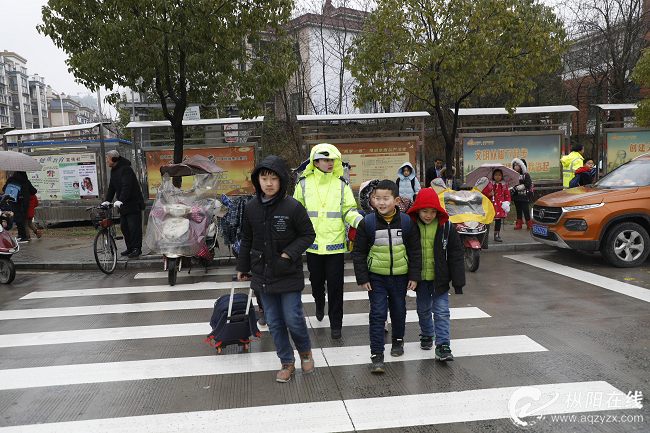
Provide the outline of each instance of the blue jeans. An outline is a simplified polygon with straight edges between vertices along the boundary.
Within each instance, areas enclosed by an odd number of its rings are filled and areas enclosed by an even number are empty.
[[[384,327],[387,316],[387,312],[389,309],[391,318],[392,334],[392,338],[403,338],[405,332],[406,310],[406,293],[408,282],[408,275],[387,276],[369,273],[369,277],[372,290],[368,292],[370,303],[369,326],[369,331],[371,352],[384,352]]]
[[[445,292],[439,295],[434,294],[434,281],[422,281],[418,283],[416,302],[420,328],[423,336],[435,336],[435,345],[450,343],[450,324],[449,293]],[[432,312],[434,317],[432,318]]]
[[[294,363],[294,352],[288,337],[289,332],[298,352],[306,352],[311,349],[311,345],[309,336],[302,309],[301,292],[292,292],[277,294],[269,294],[261,293],[265,316],[270,333],[276,347],[276,352],[282,364],[289,364]]]

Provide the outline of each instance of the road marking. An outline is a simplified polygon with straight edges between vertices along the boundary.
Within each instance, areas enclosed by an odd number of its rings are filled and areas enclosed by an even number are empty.
[[[250,282],[198,282],[200,283],[182,284],[173,286],[165,285],[141,286],[114,287],[87,289],[54,290],[50,291],[40,291],[32,292],[19,299],[23,300],[89,296],[120,295],[127,294],[174,292],[196,291],[215,290],[230,290],[234,284],[235,289],[250,288]],[[353,276],[344,276],[344,283],[356,283],[356,278]],[[305,278],[305,286],[311,286],[309,279]]]
[[[586,283],[593,285],[643,301],[650,302],[650,290],[625,283],[616,280],[563,265],[558,264],[530,255],[506,255],[504,257],[549,271]]]
[[[0,390],[96,383],[100,383],[197,376],[234,374],[277,370],[278,360],[275,352],[261,352],[259,353],[239,353],[230,355],[175,358],[103,363],[54,366],[0,370]],[[452,342],[455,357],[477,356],[547,351],[544,347],[524,335],[505,336],[459,339]],[[317,368],[327,368],[333,366],[358,365],[369,364],[369,346],[359,346],[337,347],[313,349],[313,355]],[[419,348],[419,342],[405,343],[405,354],[400,357],[386,357],[385,362],[389,363],[416,360],[434,360],[434,351],[424,351]]]
[[[211,330],[207,322],[196,323],[157,325],[91,329],[0,335],[0,348],[7,347],[15,347],[92,342],[176,337],[183,336],[207,335]],[[485,318],[491,317],[476,307],[462,307],[460,308],[450,308],[451,319],[462,319]],[[343,321],[343,326],[353,326],[368,325],[368,313],[344,314]],[[315,328],[329,328],[329,321],[326,316],[322,322],[317,321],[314,315],[306,318],[308,326]],[[418,322],[418,317],[416,311],[407,311],[407,322]],[[268,327],[260,327],[260,331],[268,333]]]
[[[216,425],[220,433],[257,433],[262,425],[266,433],[301,433],[307,430],[313,433],[356,431],[482,421],[510,418],[509,402],[514,393],[523,387],[502,387],[452,392],[303,403],[191,412],[137,416],[6,427],[0,428],[0,433],[101,433],[157,431],[183,431],[197,433],[213,433]],[[613,411],[605,405],[583,404],[577,405],[567,404],[567,397],[579,395],[612,395],[625,401],[625,393],[604,381],[553,384],[534,384],[529,386],[542,392],[539,400],[524,399],[535,409],[547,405],[541,413],[546,416],[605,411]],[[623,405],[619,410],[632,409]]]
[[[200,269],[196,270],[192,273],[182,272],[178,273],[177,278],[184,278],[208,276],[222,276],[235,275],[238,273],[233,265],[229,267],[215,269],[211,269],[206,272]],[[159,271],[157,272],[143,272],[135,274],[134,279],[166,279],[168,275],[168,271]],[[344,269],[353,269],[353,263],[345,263]],[[303,266],[304,271],[308,271],[306,263]]]
[[[0,311],[0,320],[30,319],[38,318],[92,315],[99,314],[113,314],[179,310],[202,309],[208,309],[212,310],[214,308],[215,298],[202,300],[157,302],[145,303],[121,304],[98,305],[94,306],[65,307],[34,309],[10,310],[4,310]],[[358,291],[344,292],[344,301],[368,300],[367,292],[365,291]],[[302,294],[302,300],[303,304],[310,303],[315,303],[312,294]],[[256,299],[253,297],[253,304],[257,305]]]

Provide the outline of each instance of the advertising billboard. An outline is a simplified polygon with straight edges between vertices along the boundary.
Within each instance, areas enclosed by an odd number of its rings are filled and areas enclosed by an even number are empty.
[[[650,130],[631,130],[629,131],[607,132],[607,164],[606,171],[610,172],[624,163],[640,155],[650,152]]]
[[[205,156],[226,171],[218,174],[219,180],[218,194],[235,195],[251,194],[255,191],[250,179],[255,165],[255,146],[236,146],[234,147],[197,148],[185,148],[183,158],[184,160],[195,155]],[[173,160],[173,149],[167,147],[166,149],[145,151],[149,198],[154,198],[161,183],[160,167],[165,164],[170,164]],[[190,188],[192,180],[189,176],[183,180],[183,188]]]
[[[350,185],[352,189],[358,189],[363,182],[374,178],[395,180],[400,166],[405,162],[411,162],[412,166],[416,166],[416,137],[408,140],[367,142],[339,143],[333,143],[341,153],[343,161],[350,164]],[[415,174],[419,176],[420,172]]]
[[[43,200],[69,200],[99,198],[99,185],[97,179],[96,153],[72,153],[70,154],[44,155],[30,155],[42,165],[42,170],[38,171],[28,172],[31,183],[37,190]]]
[[[510,167],[513,158],[525,159],[532,180],[560,180],[560,165],[562,134],[557,134],[522,135],[476,134],[466,134],[462,136],[463,146],[463,166],[465,175],[483,164],[501,164]]]

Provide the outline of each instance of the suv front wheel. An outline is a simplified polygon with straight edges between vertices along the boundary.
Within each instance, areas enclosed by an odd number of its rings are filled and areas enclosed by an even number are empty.
[[[647,232],[641,225],[631,222],[625,222],[616,225],[608,232],[601,247],[601,251],[605,259],[614,266],[619,267],[634,267],[639,265],[644,262],[650,252],[650,238]]]

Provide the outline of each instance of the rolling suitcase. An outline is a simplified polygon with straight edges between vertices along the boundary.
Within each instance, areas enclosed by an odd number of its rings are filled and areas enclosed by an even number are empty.
[[[220,296],[216,301],[210,323],[212,331],[207,337],[205,341],[216,347],[218,355],[222,353],[223,348],[229,345],[237,344],[243,347],[244,352],[248,351],[249,345],[252,340],[251,335],[255,338],[262,337],[257,325],[255,309],[252,303],[252,296],[253,290],[249,289],[248,295],[234,293],[234,283],[233,281],[230,294]]]

